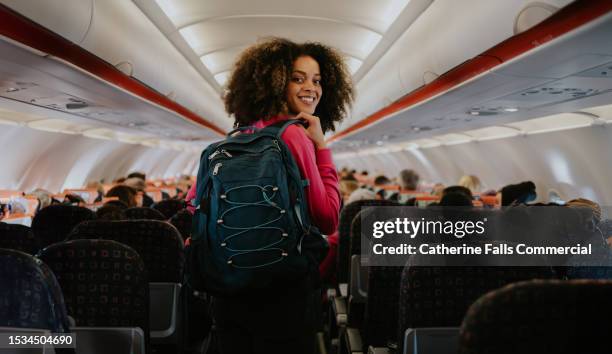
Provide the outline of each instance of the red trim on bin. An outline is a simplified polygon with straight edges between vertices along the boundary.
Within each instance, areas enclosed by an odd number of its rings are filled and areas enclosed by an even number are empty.
[[[480,74],[552,40],[612,11],[612,0],[577,0],[563,8],[539,24],[526,31],[516,35],[487,50],[478,56],[463,63],[442,75],[430,83],[410,92],[393,103],[331,137],[328,142],[335,141],[364,128],[374,123],[411,106],[444,92]]]
[[[146,100],[166,108],[221,135],[225,135],[225,131],[220,128],[137,80],[123,73],[112,65],[70,41],[15,12],[4,5],[0,4],[0,35],[37,50],[61,59],[74,65],[90,73],[99,78],[134,94]]]

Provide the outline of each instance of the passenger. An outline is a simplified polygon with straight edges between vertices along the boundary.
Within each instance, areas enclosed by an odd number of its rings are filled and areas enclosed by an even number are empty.
[[[368,189],[364,188],[360,188],[351,193],[351,194],[348,198],[345,205],[347,205],[355,201],[362,200],[373,200],[376,198],[376,194],[372,191]]]
[[[431,193],[434,196],[441,198],[443,194],[445,188],[444,184],[440,183],[436,183],[433,187]]]
[[[34,196],[38,199],[39,203],[37,210],[37,211],[43,209],[43,208],[52,204],[52,194],[48,191],[44,189],[38,188],[33,191],[29,194]]]
[[[521,183],[512,185],[508,185],[502,188],[500,192],[501,194],[501,206],[508,206],[512,204],[525,204],[532,201],[536,199],[537,196],[536,191],[536,187],[534,183],[530,181],[526,181]]]
[[[441,206],[462,206],[460,207],[469,206],[473,206],[471,198],[464,193],[460,192],[452,192],[450,193],[446,193],[441,199],[438,205]]]
[[[601,220],[602,211],[600,205],[588,199],[582,198],[576,198],[578,199],[573,199],[569,201],[564,205],[575,208],[588,208],[592,212],[593,220],[595,224],[599,224]]]
[[[98,181],[91,181],[87,183],[86,188],[91,189],[95,189],[97,192],[97,196],[94,201],[94,203],[101,202],[104,196],[104,189],[103,184]]]
[[[345,206],[346,204],[348,199],[353,192],[359,188],[359,184],[355,181],[349,180],[341,180],[340,183],[340,190]]]
[[[383,175],[378,175],[378,176],[374,178],[374,185],[373,190],[375,191],[376,195],[376,199],[377,199],[381,200],[386,199],[386,191],[381,187],[383,186],[391,184],[391,181],[387,176]]]
[[[258,129],[285,119],[303,119],[309,124],[307,129],[292,124],[281,136],[295,159],[303,178],[309,180],[309,186],[305,188],[312,222],[325,234],[332,234],[336,229],[339,215],[340,199],[337,174],[324,138],[325,132],[334,130],[334,123],[343,119],[353,98],[353,91],[349,73],[340,53],[319,43],[296,44],[284,39],[273,39],[251,46],[239,58],[229,81],[227,94],[224,98],[227,112],[235,116],[235,126],[253,126]],[[220,353],[313,353],[317,318],[316,310],[321,294],[313,288],[313,281],[320,275],[311,274],[296,284],[283,289],[278,289],[279,296],[273,297],[250,296],[235,298],[215,298],[212,307]],[[195,193],[190,192],[187,199],[191,199]]]
[[[97,219],[110,221],[115,220],[126,220],[127,218],[125,215],[124,211],[128,207],[124,208],[116,204],[106,203],[96,211]],[[124,204],[121,201],[120,203]]]
[[[62,204],[66,204],[78,206],[84,206],[87,204],[84,199],[80,196],[75,194],[66,194],[62,203]]]
[[[127,177],[127,179],[134,178],[138,178],[144,181],[146,181],[146,174],[141,172],[131,172]]]
[[[453,193],[457,193],[462,194],[469,198],[472,201],[473,197],[471,190],[465,187],[461,186],[450,186],[445,188],[442,192],[442,198],[448,194]]]
[[[399,177],[399,183],[402,190],[415,191],[417,190],[419,179],[419,175],[413,170],[409,169],[405,169],[400,172]]]
[[[480,180],[477,176],[471,175],[466,175],[462,176],[457,185],[467,188],[471,191],[471,194],[475,194],[480,192],[481,188],[481,184]]]
[[[137,206],[136,195],[136,191],[132,188],[128,186],[124,185],[118,185],[113,187],[107,192],[106,197],[116,197],[122,202],[126,204],[128,208],[135,207]]]
[[[143,207],[151,207],[154,203],[153,199],[145,193],[145,189],[146,185],[145,180],[138,177],[131,177],[126,179],[124,183],[125,185],[130,187],[134,189],[137,193],[137,198],[142,198],[142,203],[141,203]]]

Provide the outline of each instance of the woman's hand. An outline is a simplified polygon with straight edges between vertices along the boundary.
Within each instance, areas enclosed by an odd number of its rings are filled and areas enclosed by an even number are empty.
[[[293,119],[301,119],[305,120],[308,124],[308,128],[305,129],[306,135],[312,140],[315,145],[317,149],[322,149],[326,148],[325,138],[322,130],[319,117],[302,112],[301,112]]]

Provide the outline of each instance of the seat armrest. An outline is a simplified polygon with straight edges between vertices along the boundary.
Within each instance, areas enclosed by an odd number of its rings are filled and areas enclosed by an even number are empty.
[[[348,283],[339,283],[338,286],[340,294],[340,296],[345,297],[349,296],[348,295]]]
[[[351,257],[350,270],[350,296],[352,301],[356,303],[363,303],[367,302],[368,273],[367,268],[361,266],[361,255],[354,255]]]
[[[363,344],[362,340],[361,335],[358,329],[350,327],[346,329],[345,335],[347,346],[349,353],[363,352]]]
[[[459,327],[440,327],[436,328],[432,327],[426,328],[410,328],[405,331],[404,340],[403,354],[456,354],[459,349],[458,345],[459,341]]]
[[[391,354],[391,352],[389,348],[383,347],[377,347],[369,346],[367,354]]]
[[[346,299],[341,297],[334,297],[333,300],[332,304],[333,310],[336,320],[336,325],[338,326],[342,326],[346,325],[348,318],[346,302]]]

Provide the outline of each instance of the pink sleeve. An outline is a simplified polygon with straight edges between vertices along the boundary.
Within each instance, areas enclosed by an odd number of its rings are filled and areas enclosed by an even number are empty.
[[[313,224],[318,227],[323,234],[329,235],[336,231],[339,217],[340,199],[340,194],[338,184],[338,178],[335,167],[332,160],[331,151],[328,149],[321,149],[315,150],[314,144],[307,136],[301,127],[292,125],[287,128],[282,137],[295,159],[303,178],[308,180],[309,184],[305,189],[308,203],[309,211]]]
[[[185,199],[187,206],[187,210],[192,214],[196,213],[195,212],[195,208],[192,204],[192,200],[195,199],[196,196],[197,182],[192,185],[187,194]]]

